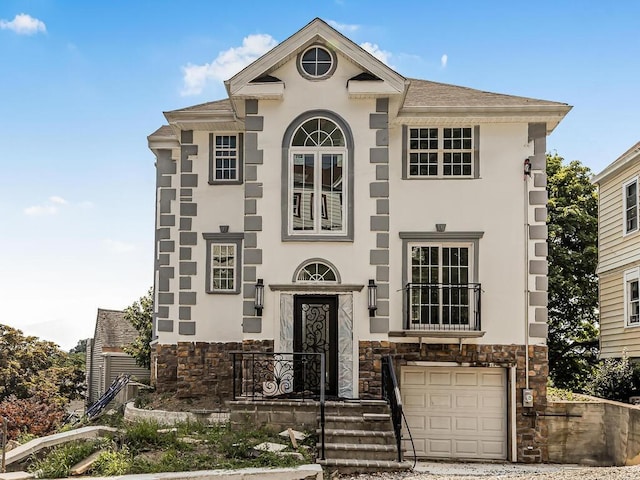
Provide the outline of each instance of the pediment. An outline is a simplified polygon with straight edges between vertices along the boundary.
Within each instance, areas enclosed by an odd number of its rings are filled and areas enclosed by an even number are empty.
[[[385,95],[399,95],[403,94],[408,83],[406,79],[362,48],[320,19],[316,18],[300,30],[282,42],[227,81],[225,85],[230,98],[248,98],[252,95],[260,97],[260,88],[256,87],[261,84],[266,94],[274,98],[283,90],[284,84],[271,74],[286,63],[296,59],[297,55],[313,44],[324,44],[342,55],[361,69],[364,82],[358,78],[354,78],[354,83],[361,83],[359,90],[363,90],[362,83],[376,83],[374,91],[384,92]],[[365,91],[372,88],[364,88]],[[283,87],[275,86],[279,84]]]

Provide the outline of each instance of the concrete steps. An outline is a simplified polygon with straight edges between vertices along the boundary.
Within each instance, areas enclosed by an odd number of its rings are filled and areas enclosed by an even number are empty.
[[[324,459],[318,459],[317,463],[330,470],[337,470],[343,473],[368,472],[383,470],[408,470],[412,465],[408,462],[398,462],[396,440],[391,419],[389,406],[383,401],[352,401],[350,402],[328,402],[325,411],[325,438]],[[320,457],[322,445],[320,440],[317,446],[318,452]],[[318,437],[321,438],[321,430],[317,429]]]

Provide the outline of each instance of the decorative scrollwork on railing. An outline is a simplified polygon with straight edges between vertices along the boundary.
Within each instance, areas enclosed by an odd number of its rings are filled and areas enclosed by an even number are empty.
[[[322,371],[321,353],[279,353],[233,352],[234,398],[242,397],[256,399],[285,398],[316,398],[320,395]]]

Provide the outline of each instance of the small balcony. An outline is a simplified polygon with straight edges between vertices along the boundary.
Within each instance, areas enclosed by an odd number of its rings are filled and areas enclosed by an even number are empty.
[[[483,336],[481,329],[481,284],[477,283],[457,284],[423,283],[408,283],[404,289],[405,313],[402,332],[390,332],[395,336],[442,337],[470,338]]]

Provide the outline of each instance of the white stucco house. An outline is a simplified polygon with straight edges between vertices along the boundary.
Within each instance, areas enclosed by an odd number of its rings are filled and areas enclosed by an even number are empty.
[[[392,355],[405,409],[420,457],[545,461],[547,457],[544,421],[535,417],[546,407],[547,353],[547,251],[545,150],[547,136],[570,110],[568,104],[501,94],[404,77],[317,18],[224,83],[229,97],[164,113],[168,123],[147,138],[156,159],[157,181],[154,353],[152,373],[159,390],[175,390],[179,396],[213,395],[223,401],[233,397],[232,351],[325,352],[327,395],[339,399],[380,398],[382,355]]]

